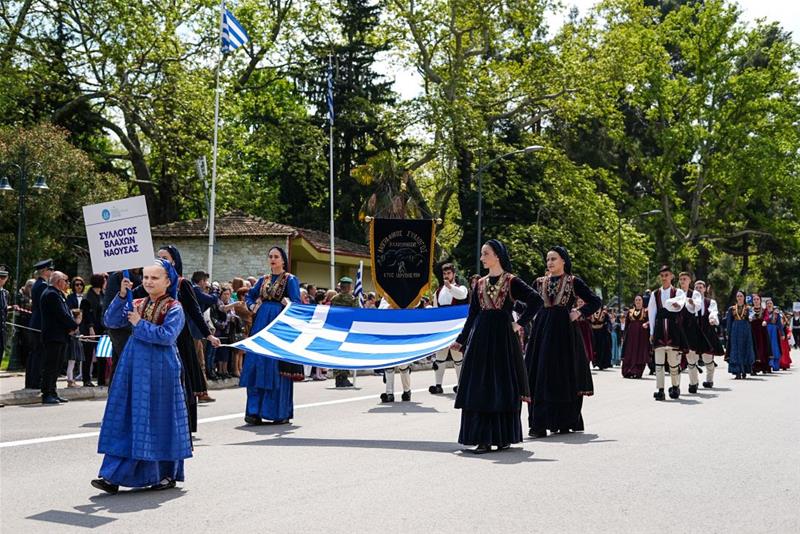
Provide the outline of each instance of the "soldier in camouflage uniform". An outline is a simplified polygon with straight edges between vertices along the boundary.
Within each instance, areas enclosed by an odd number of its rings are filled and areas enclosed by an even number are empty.
[[[330,306],[339,306],[358,307],[358,302],[352,293],[352,288],[353,280],[349,277],[344,276],[339,281],[340,289],[340,293],[335,296],[331,301]],[[349,380],[349,370],[334,370],[335,382],[335,387],[352,387],[353,385]]]

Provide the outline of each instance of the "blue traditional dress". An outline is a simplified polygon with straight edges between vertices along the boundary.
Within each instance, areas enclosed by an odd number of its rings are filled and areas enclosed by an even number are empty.
[[[129,487],[143,487],[158,484],[163,478],[184,481],[184,459],[192,456],[187,409],[181,378],[181,364],[176,346],[176,340],[184,324],[184,315],[180,303],[167,294],[154,301],[149,298],[139,299],[132,303],[143,318],[132,328],[132,333],[121,355],[114,376],[114,387],[110,389],[99,437],[98,452],[105,454],[99,475],[109,483]],[[115,297],[104,315],[105,324],[111,328],[123,328],[130,325],[126,315],[131,309],[124,298]]]
[[[289,370],[291,365],[282,365],[275,359],[251,353],[246,353],[240,377],[240,386],[247,388],[246,415],[259,417],[273,421],[281,421],[293,418],[293,381]],[[300,303],[299,283],[295,275],[285,272],[279,275],[272,274],[261,277],[252,289],[248,291],[245,301],[249,310],[260,301],[261,304],[256,313],[250,335],[254,335],[270,324],[280,313],[284,307],[281,301],[285,297],[295,303]],[[298,374],[302,375],[302,365]]]
[[[773,371],[780,371],[780,360],[782,355],[781,342],[780,338],[783,334],[784,327],[782,323],[782,317],[780,313],[773,309],[772,313],[765,311],[763,318],[767,324],[766,328],[767,330],[768,346],[770,354],[769,359],[769,364]]]
[[[752,373],[752,367],[755,357],[753,346],[752,332],[750,324],[750,308],[746,306],[733,305],[728,311],[726,321],[727,327],[726,329],[728,337],[727,356],[729,373],[736,374]]]

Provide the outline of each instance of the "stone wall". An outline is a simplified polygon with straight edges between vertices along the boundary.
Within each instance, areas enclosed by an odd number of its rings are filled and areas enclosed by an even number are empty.
[[[274,237],[219,237],[215,246],[213,279],[220,281],[230,281],[233,277],[261,276],[267,271],[267,253],[270,248],[277,245],[286,249],[287,245],[286,238]],[[208,256],[208,243],[206,239],[192,238],[177,238],[170,241],[180,250],[183,262],[184,276],[188,278],[194,271],[207,270]]]

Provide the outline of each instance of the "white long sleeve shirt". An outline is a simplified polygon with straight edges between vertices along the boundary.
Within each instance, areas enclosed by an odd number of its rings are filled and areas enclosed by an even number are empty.
[[[452,305],[453,300],[463,300],[467,298],[468,294],[468,290],[466,286],[459,285],[454,281],[449,287],[443,284],[434,299],[434,305],[435,307]]]
[[[650,327],[650,336],[655,335],[656,316],[658,311],[656,301],[656,294],[660,291],[660,300],[663,306],[667,308],[671,312],[679,312],[685,304],[686,296],[682,289],[676,289],[676,297],[670,298],[672,287],[665,288],[661,287],[651,293],[648,305],[648,319]]]

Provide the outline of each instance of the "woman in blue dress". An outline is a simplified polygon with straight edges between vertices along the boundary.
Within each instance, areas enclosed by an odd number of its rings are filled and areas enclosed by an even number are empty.
[[[168,261],[156,260],[156,264],[144,268],[143,286],[149,296],[134,301],[131,307],[125,298],[132,287],[130,280],[124,278],[117,298],[113,299],[104,316],[104,323],[111,328],[132,327],[132,333],[120,357],[114,378],[114,387],[110,389],[99,437],[98,452],[105,455],[97,478],[91,482],[94,487],[113,494],[118,492],[119,486],[134,487],[150,487],[157,490],[174,488],[176,481],[184,481],[184,459],[192,456],[187,409],[181,378],[181,366],[176,341],[184,323],[183,309],[177,299],[178,275]]]
[[[769,364],[774,372],[780,371],[780,360],[782,355],[781,342],[784,336],[784,328],[782,318],[782,314],[774,309],[774,304],[771,299],[766,301],[766,310],[763,317],[763,324],[767,330],[767,343],[770,354],[769,357]]]
[[[246,353],[240,376],[240,386],[247,387],[247,400],[245,416],[245,422],[250,425],[262,425],[265,419],[274,424],[288,423],[293,416],[293,380],[302,380],[304,376],[302,366],[281,362],[271,358],[251,353]],[[299,282],[295,276],[287,272],[289,258],[281,247],[272,247],[267,254],[271,273],[262,276],[246,295],[245,301],[248,308],[255,316],[250,335],[254,335],[270,324],[290,302],[300,303],[300,293]]]
[[[751,310],[745,303],[745,295],[741,290],[736,293],[737,304],[729,308],[726,319],[728,340],[727,351],[727,357],[729,373],[734,374],[736,379],[745,379],[748,373],[752,373],[752,367],[755,357],[750,320]]]

